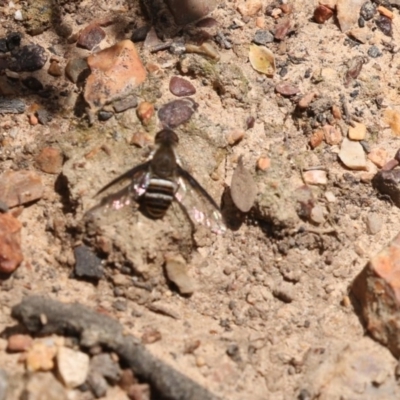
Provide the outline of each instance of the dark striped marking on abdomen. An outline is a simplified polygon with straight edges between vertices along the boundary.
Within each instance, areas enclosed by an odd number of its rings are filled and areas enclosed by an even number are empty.
[[[151,178],[145,193],[143,196],[144,205],[149,216],[155,219],[162,218],[165,214],[168,208],[171,204],[173,200],[176,189],[177,184],[169,180],[163,179],[159,179]]]

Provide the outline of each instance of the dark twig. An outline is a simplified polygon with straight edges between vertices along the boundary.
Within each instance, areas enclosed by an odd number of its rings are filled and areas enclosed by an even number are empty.
[[[80,344],[85,347],[100,345],[117,353],[121,359],[127,363],[134,373],[137,376],[150,384],[160,399],[177,400],[217,400],[218,398],[200,385],[153,356],[140,342],[137,338],[123,333],[123,328],[118,322],[107,316],[94,312],[79,304],[66,304],[47,298],[39,296],[30,296],[23,299],[21,303],[13,307],[11,315],[19,321],[33,334],[63,334],[77,336],[80,340]]]

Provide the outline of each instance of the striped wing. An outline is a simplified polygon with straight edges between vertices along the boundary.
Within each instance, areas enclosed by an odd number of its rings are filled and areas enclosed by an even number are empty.
[[[215,233],[220,234],[224,233],[226,229],[220,210],[218,206],[213,199],[201,185],[185,170],[182,167],[178,166],[178,189],[175,195],[176,200],[179,202],[192,221],[196,224],[201,224],[207,227]]]

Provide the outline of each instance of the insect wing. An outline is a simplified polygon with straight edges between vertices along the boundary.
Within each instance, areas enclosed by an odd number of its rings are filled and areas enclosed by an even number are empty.
[[[185,170],[178,166],[178,172],[179,176],[178,181],[178,189],[175,195],[176,200],[181,204],[192,221],[206,226],[215,233],[221,234],[225,232],[226,228],[220,211],[216,203],[203,187]]]

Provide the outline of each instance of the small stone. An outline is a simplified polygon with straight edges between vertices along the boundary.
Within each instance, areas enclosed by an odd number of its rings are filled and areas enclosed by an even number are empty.
[[[392,19],[389,18],[383,15],[380,15],[375,21],[376,24],[383,34],[389,37],[393,37]]]
[[[380,50],[377,46],[373,45],[368,49],[367,54],[372,58],[377,58],[381,56],[382,56],[382,52]]]
[[[378,167],[381,168],[386,164],[387,160],[388,154],[386,150],[381,148],[373,148],[369,153],[367,157],[370,160]]]
[[[174,128],[188,121],[198,107],[198,104],[194,102],[191,98],[187,98],[183,99],[175,100],[164,105],[159,109],[158,113],[158,117],[164,128],[165,127]]]
[[[272,43],[274,40],[274,36],[270,31],[266,30],[257,30],[254,36],[253,42],[256,44],[260,45],[264,45],[268,43]]]
[[[90,371],[87,380],[87,382],[96,398],[103,398],[106,394],[109,388],[109,386],[106,379],[100,374],[95,371]]]
[[[378,233],[381,229],[383,224],[382,219],[379,215],[375,214],[368,214],[366,221],[367,230],[369,234],[374,235]]]
[[[36,78],[31,76],[23,79],[22,78],[22,82],[24,86],[35,92],[38,92],[44,89],[43,84]]]
[[[89,369],[89,356],[86,354],[66,347],[62,347],[58,350],[57,357],[57,363],[58,371],[63,382],[68,388],[74,388],[84,383],[88,375]]]
[[[149,125],[153,116],[155,112],[154,107],[154,105],[149,102],[145,101],[143,101],[138,105],[137,112],[138,117],[142,124],[145,126]]]
[[[304,109],[308,108],[309,104],[313,101],[317,94],[316,92],[310,92],[300,98],[298,105],[299,108]]]
[[[135,132],[132,136],[131,141],[130,139],[130,144],[132,144],[141,148],[146,147],[144,146],[149,145],[154,142],[153,138],[148,134],[144,132]]]
[[[67,77],[72,81],[70,82],[77,83],[81,76],[88,74],[89,74],[89,70],[87,62],[85,59],[80,58],[78,59],[73,59],[69,60],[65,68],[65,73]]]
[[[56,61],[52,61],[48,69],[48,74],[53,76],[56,77],[60,76],[62,75],[62,71],[60,66],[58,62]]]
[[[350,126],[349,129],[348,133],[349,139],[357,141],[365,140],[367,130],[365,124],[356,122],[355,121],[354,126]]]
[[[373,18],[376,12],[376,6],[370,1],[366,1],[362,6],[360,11],[360,15],[367,21]]]
[[[327,175],[326,171],[322,170],[311,170],[303,172],[303,177],[304,181],[306,184],[315,185],[327,185],[328,181],[327,179]]]
[[[333,192],[329,191],[326,191],[324,195],[325,195],[325,197],[329,203],[333,203],[337,201],[337,199]]]
[[[30,125],[34,126],[38,124],[39,122],[37,117],[33,114],[29,114],[29,121]]]
[[[295,300],[294,285],[288,282],[283,281],[276,285],[272,292],[274,296],[285,303],[290,303]]]
[[[77,42],[78,46],[86,49],[91,50],[101,42],[105,38],[106,34],[104,30],[98,25],[98,24],[94,23],[89,25],[80,32]]]
[[[324,131],[320,129],[318,130],[313,132],[310,138],[310,145],[312,149],[316,148],[317,147],[321,144],[324,137]]]
[[[245,135],[245,130],[235,129],[234,130],[230,130],[226,135],[226,139],[229,145],[233,146],[234,145],[238,143],[243,139]]]
[[[43,125],[47,125],[50,121],[51,123],[52,118],[50,114],[46,109],[40,108],[36,111],[36,114],[39,122]]]
[[[354,39],[363,44],[367,43],[371,38],[372,35],[371,34],[370,30],[367,28],[363,28],[358,27],[351,29],[348,33],[350,37],[354,38]]]
[[[188,268],[186,262],[181,255],[170,255],[165,257],[165,268],[168,279],[174,283],[178,288],[179,292],[184,295],[191,295],[195,290],[195,283],[192,277],[188,276]]]
[[[23,398],[29,400],[68,400],[69,398],[65,389],[62,385],[56,378],[53,373],[49,372],[38,372],[29,375],[29,379],[24,389],[23,394]]]
[[[400,207],[400,169],[394,168],[396,169],[385,170],[386,164],[384,168],[376,173],[372,180],[372,186],[376,189],[382,194],[389,196],[392,202],[398,207]]]
[[[256,168],[261,171],[264,171],[270,168],[271,164],[271,159],[267,157],[260,157],[257,161]]]
[[[53,341],[39,340],[41,341],[35,341],[29,349],[26,354],[26,365],[28,370],[33,372],[36,371],[51,371],[54,367],[54,359],[57,352],[57,349]]]
[[[98,280],[103,277],[104,272],[101,259],[96,256],[88,247],[84,245],[80,245],[74,249],[75,261],[76,261],[75,268],[75,274],[79,277]]]
[[[24,18],[23,17],[21,10],[16,10],[18,11],[15,11],[14,15],[14,19],[17,21],[23,21]]]
[[[282,83],[278,83],[275,87],[276,92],[282,95],[283,96],[288,97],[293,96],[299,93],[300,91],[300,89],[295,85],[289,82],[280,82]]]
[[[41,198],[44,190],[40,177],[35,173],[31,171],[7,171],[0,176],[0,199],[10,207],[18,206]]]
[[[324,133],[325,142],[330,145],[332,146],[340,144],[342,140],[342,134],[339,128],[329,125],[324,125],[323,129]]]
[[[390,19],[393,19],[394,17],[394,13],[385,7],[381,5],[379,5],[376,10],[382,15]]]
[[[196,366],[200,368],[201,367],[205,366],[206,364],[206,360],[201,356],[197,356],[195,360],[196,364]]]
[[[311,210],[310,217],[310,221],[318,225],[322,224],[326,221],[325,217],[326,212],[325,208],[319,205],[315,205]]]
[[[390,127],[395,136],[400,136],[400,113],[394,110],[390,109],[386,109],[384,112],[384,120]]]
[[[339,120],[342,119],[342,114],[341,110],[337,105],[333,105],[332,108],[332,115],[333,115],[335,119]]]
[[[116,384],[119,380],[122,374],[122,371],[118,363],[112,359],[109,353],[102,353],[92,357],[90,361],[90,371],[98,373],[111,382],[111,383]]]
[[[355,170],[366,170],[366,163],[365,154],[363,149],[359,142],[350,140],[344,137],[341,147],[340,151],[338,156],[345,166],[350,169]]]
[[[315,8],[314,13],[314,19],[317,23],[322,24],[331,18],[333,14],[333,11],[329,8],[323,5],[319,5]]]
[[[236,168],[233,174],[231,183],[230,192],[233,202],[238,209],[243,212],[249,212],[253,205],[257,194],[257,186],[251,173],[244,167],[242,157],[240,157]]]
[[[11,59],[8,64],[8,68],[12,71],[19,72],[27,71],[25,72],[32,72],[41,69],[45,64],[48,58],[45,49],[39,45],[35,44],[24,46],[13,51]]]
[[[113,117],[114,113],[111,111],[100,110],[98,113],[98,117],[99,121],[106,121]]]
[[[15,335],[11,335],[8,339],[7,346],[7,351],[10,352],[22,352],[28,350],[31,346],[33,342],[33,340],[31,336],[22,334],[13,334]]]
[[[23,260],[23,257],[21,249],[21,238],[20,233],[22,226],[18,220],[9,213],[1,213],[0,216],[0,272],[7,273],[11,273],[18,267]]]
[[[84,93],[84,97],[93,112],[102,108],[104,104],[110,103],[132,94],[135,88],[143,82],[146,78],[147,73],[143,65],[133,42],[129,40],[124,40],[111,47],[107,48],[89,56],[87,60],[91,73],[87,79]]]
[[[176,76],[172,77],[169,84],[169,88],[172,94],[179,97],[189,96],[195,94],[196,90],[192,83],[185,79],[180,77]]]
[[[114,110],[116,113],[120,113],[129,109],[137,107],[138,103],[137,98],[134,96],[129,96],[125,98],[120,100],[115,101],[112,105]]]
[[[1,38],[0,41],[0,53],[5,53],[9,51],[7,47],[7,43],[5,38]]]
[[[337,18],[342,32],[346,32],[350,30],[354,25],[356,25],[360,14],[360,10],[366,0],[338,0],[336,6]]]
[[[36,158],[36,163],[39,169],[47,173],[53,174],[57,174],[61,171],[63,163],[63,156],[60,150],[56,148],[48,147],[44,147],[41,152]]]
[[[242,16],[252,16],[258,13],[259,9],[260,11],[262,7],[262,1],[260,0],[249,0],[245,1],[241,1],[237,8],[239,12]]]
[[[143,344],[151,344],[161,340],[163,338],[162,337],[161,333],[157,330],[153,329],[149,329],[142,335],[141,340]]]
[[[140,42],[145,40],[148,33],[151,27],[149,25],[145,25],[143,26],[138,28],[134,30],[132,34],[131,39],[134,43]]]

